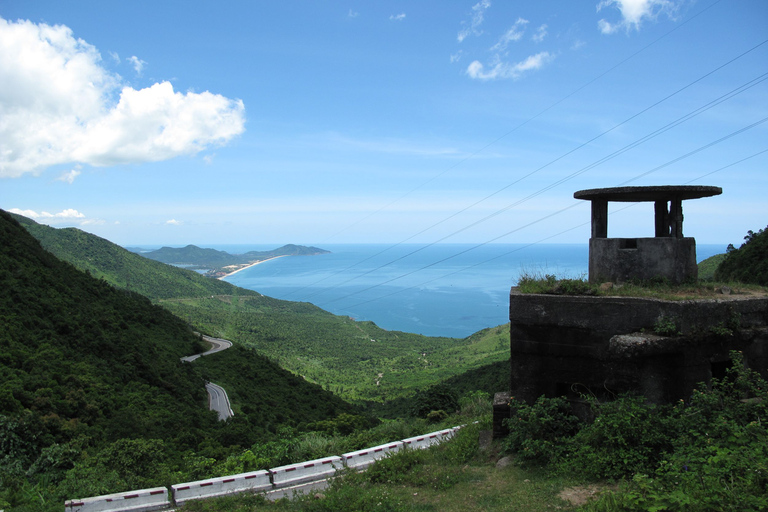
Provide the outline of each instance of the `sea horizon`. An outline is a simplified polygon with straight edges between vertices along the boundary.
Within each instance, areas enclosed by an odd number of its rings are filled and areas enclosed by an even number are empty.
[[[227,282],[278,299],[311,303],[334,314],[347,316],[359,321],[372,321],[383,329],[435,336],[463,338],[485,328],[491,328],[508,322],[509,291],[523,273],[573,278],[586,276],[588,271],[588,243],[575,244],[399,244],[327,244],[318,248],[328,250],[329,254],[273,259],[224,278]],[[280,246],[264,244],[211,244],[204,247],[240,254],[253,250],[271,250]],[[726,244],[698,244],[697,262],[725,251]]]

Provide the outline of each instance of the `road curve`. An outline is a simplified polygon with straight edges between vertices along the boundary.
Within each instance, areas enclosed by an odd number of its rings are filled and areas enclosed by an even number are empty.
[[[209,396],[209,409],[217,412],[219,420],[222,421],[234,416],[227,393],[221,386],[208,382],[205,386]],[[203,353],[181,358],[182,362],[194,362],[198,357],[207,356],[231,347],[233,342],[219,338],[215,338],[203,335],[203,339],[213,345],[211,349]]]
[[[233,416],[229,400],[225,390],[221,387],[215,384],[208,382],[210,383],[206,383],[206,389],[209,395],[209,409],[217,412],[219,421],[225,420]]]
[[[232,342],[231,341],[219,338],[215,338],[204,335],[202,337],[204,341],[211,343],[214,347],[207,351],[203,353],[185,357],[181,358],[182,361],[191,362],[195,360],[200,357],[209,355],[226,349],[232,346]]]

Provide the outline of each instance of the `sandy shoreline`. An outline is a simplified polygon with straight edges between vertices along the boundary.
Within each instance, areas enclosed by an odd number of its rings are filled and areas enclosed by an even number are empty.
[[[281,256],[276,256],[262,260],[251,263],[244,266],[217,278],[220,280],[224,278],[246,269],[265,262],[268,261],[279,258],[284,257],[290,255],[279,255]]]

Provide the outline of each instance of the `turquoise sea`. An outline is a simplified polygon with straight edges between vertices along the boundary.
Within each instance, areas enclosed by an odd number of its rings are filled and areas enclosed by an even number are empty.
[[[560,277],[587,276],[588,246],[584,244],[491,244],[480,246],[459,244],[419,245],[334,244],[322,246],[331,254],[313,256],[276,258],[226,277],[227,282],[279,299],[310,302],[330,312],[360,320],[372,321],[382,328],[435,336],[465,337],[483,328],[496,326],[508,322],[508,294],[522,273],[554,274]],[[213,247],[233,254],[274,248],[274,246],[217,245]],[[726,250],[722,245],[697,245],[698,261]]]

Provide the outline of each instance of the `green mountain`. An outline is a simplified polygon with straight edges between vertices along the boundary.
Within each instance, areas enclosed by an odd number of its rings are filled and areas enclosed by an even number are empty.
[[[194,363],[181,363],[180,358],[203,350],[200,338],[193,334],[185,322],[138,293],[115,288],[102,279],[96,279],[49,253],[10,215],[0,209],[0,404],[0,509],[37,504],[33,509],[60,509],[64,498],[89,496],[205,477],[228,469],[223,461],[229,456],[271,440],[282,426],[298,426],[356,412],[350,404],[282,369],[263,356],[238,348],[203,358]],[[207,408],[206,379],[230,386],[236,417],[223,423]],[[59,230],[68,237],[82,233],[75,230]],[[102,240],[93,236],[96,249],[103,249]]]
[[[755,233],[750,230],[744,238],[745,242],[737,249],[733,245],[729,245],[725,258],[720,264],[715,272],[715,279],[722,281],[733,281],[768,286],[768,227]]]
[[[15,219],[40,241],[41,245],[60,259],[67,261],[96,278],[102,279],[116,287],[131,290],[152,299],[160,299],[240,294],[245,295],[257,295],[256,292],[239,288],[225,282],[203,276],[193,271],[175,267],[134,254],[111,242],[75,228],[56,229],[36,222],[23,216],[11,214]]]
[[[201,332],[241,343],[272,359],[281,366],[349,400],[378,402],[411,395],[414,391],[480,366],[509,359],[509,329],[505,326],[483,330],[465,339],[433,337],[381,329],[372,322],[357,322],[347,317],[334,315],[311,304],[278,300],[185,270],[141,257],[103,239],[73,228],[55,229],[41,225],[23,217],[17,217],[42,244],[61,258],[116,286],[138,291],[155,300]]]
[[[233,254],[208,248],[202,248],[192,245],[181,248],[162,247],[161,249],[141,253],[143,257],[170,264],[182,264],[202,268],[219,269],[231,265],[242,265],[281,256],[304,256],[324,254],[328,255],[329,251],[314,247],[301,246],[290,244],[270,251],[252,251],[242,254]]]

